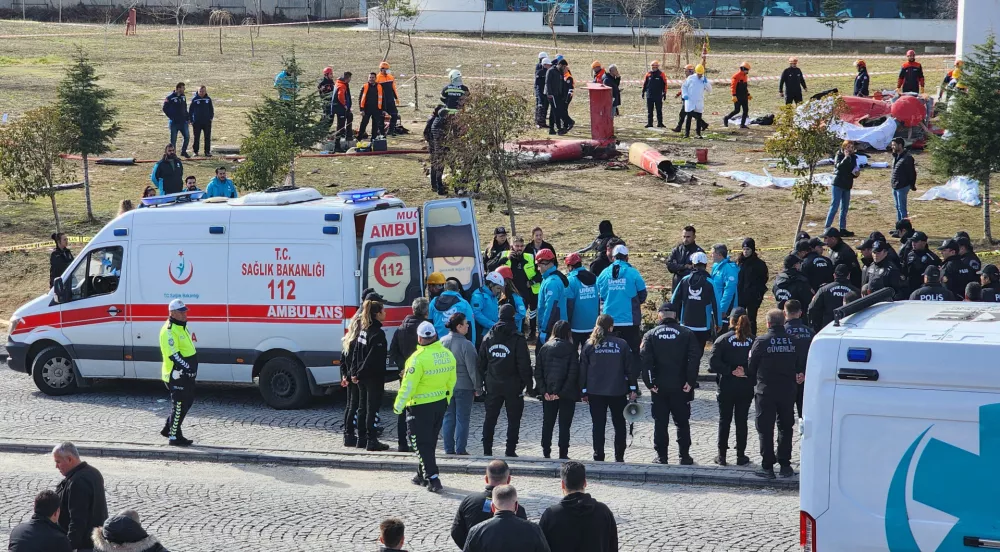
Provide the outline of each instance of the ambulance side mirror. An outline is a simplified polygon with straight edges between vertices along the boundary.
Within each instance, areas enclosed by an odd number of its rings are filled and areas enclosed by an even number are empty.
[[[53,280],[53,289],[55,301],[56,303],[60,303],[64,302],[64,298],[66,289],[62,278],[57,278]]]

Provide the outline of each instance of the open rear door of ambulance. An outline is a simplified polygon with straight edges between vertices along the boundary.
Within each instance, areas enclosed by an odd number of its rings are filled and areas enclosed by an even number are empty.
[[[482,285],[483,269],[479,248],[479,239],[472,202],[466,198],[455,198],[429,201],[424,206],[423,215],[426,273],[441,272],[446,278],[455,277],[462,283],[466,296]]]
[[[367,213],[362,241],[361,273],[361,290],[372,288],[383,297],[386,310],[385,330],[388,341],[407,314],[412,314],[411,305],[413,300],[423,295],[423,277],[421,267],[421,257],[420,209],[415,208],[394,208],[371,211]]]

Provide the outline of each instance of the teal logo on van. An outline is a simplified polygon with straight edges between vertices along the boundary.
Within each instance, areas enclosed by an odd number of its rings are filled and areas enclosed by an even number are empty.
[[[886,504],[885,527],[889,550],[893,552],[921,552],[910,527],[906,503],[907,477],[912,463],[916,461],[912,486],[913,500],[957,518],[957,522],[937,548],[935,552],[957,552],[969,549],[963,543],[964,536],[988,539],[1000,539],[1000,481],[995,471],[1000,464],[1000,403],[979,407],[979,456],[934,438],[928,441],[920,456],[914,460],[915,451],[931,427],[923,431],[908,448],[898,464],[891,481]]]

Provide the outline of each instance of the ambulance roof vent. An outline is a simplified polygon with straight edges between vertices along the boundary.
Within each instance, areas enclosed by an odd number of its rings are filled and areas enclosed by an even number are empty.
[[[350,190],[338,193],[337,196],[345,202],[350,203],[356,203],[375,200],[381,198],[386,193],[386,189],[382,188],[367,188],[363,189]]]
[[[314,188],[303,188],[288,186],[283,187],[271,188],[262,192],[252,193],[231,201],[229,203],[235,206],[277,206],[301,203],[318,200],[323,198],[322,194]]]

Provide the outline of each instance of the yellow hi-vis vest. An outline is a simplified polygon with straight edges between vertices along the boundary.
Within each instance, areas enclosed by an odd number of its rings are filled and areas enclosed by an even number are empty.
[[[457,379],[457,363],[453,354],[438,341],[426,346],[419,346],[406,362],[403,376],[394,406],[394,413],[401,414],[406,407],[430,403],[445,399],[450,401]]]

